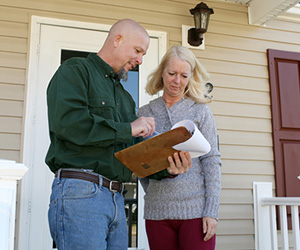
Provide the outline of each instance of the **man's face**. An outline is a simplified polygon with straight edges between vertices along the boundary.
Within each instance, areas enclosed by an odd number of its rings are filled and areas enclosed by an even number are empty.
[[[136,67],[136,65],[141,65],[142,63],[142,57],[146,54],[149,44],[149,38],[146,34],[139,32],[135,33],[132,33],[129,37],[129,35],[126,37],[122,37],[118,45],[117,51],[118,49],[119,60],[118,67],[115,68],[116,72],[120,72],[122,70],[126,72]]]

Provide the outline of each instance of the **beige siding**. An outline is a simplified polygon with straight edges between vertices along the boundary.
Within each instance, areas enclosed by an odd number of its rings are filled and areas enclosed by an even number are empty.
[[[215,118],[217,126],[220,129],[234,130],[241,131],[263,132],[269,132],[270,134],[271,124],[271,120],[269,119],[261,119],[242,117],[230,117],[226,114],[222,115],[215,115]]]
[[[253,238],[248,236],[249,235],[243,235],[239,234],[241,235],[236,235],[234,238],[234,242],[232,242],[232,238],[228,235],[218,235],[218,239],[216,247],[216,249],[223,249],[242,250],[250,250],[255,249],[254,242]]]
[[[244,204],[252,204],[251,191],[247,190],[240,190],[232,189],[227,189],[223,188],[221,194],[221,203],[223,204],[220,209],[222,209],[223,205],[227,205]],[[222,217],[220,213],[221,219]]]
[[[5,117],[1,116],[0,119],[0,133],[20,133],[20,132],[22,129],[22,118],[20,117]]]
[[[206,37],[205,51],[192,50],[211,74],[211,81],[215,87],[213,94],[215,100],[210,106],[215,116],[218,132],[223,163],[222,172],[222,192],[217,243],[217,250],[254,249],[254,237],[252,199],[252,181],[269,181],[274,182],[274,174],[268,73],[266,52],[267,48],[300,52],[300,36],[299,23],[276,20],[271,22],[266,27],[248,26],[247,8],[241,5],[215,1],[205,1],[214,10]],[[169,1],[165,0],[142,1],[138,0],[83,0],[79,1],[69,0],[44,0],[40,1],[26,0],[1,0],[0,9],[0,158],[6,158],[18,161],[22,160],[20,154],[23,136],[22,125],[24,118],[24,107],[26,83],[26,70],[28,58],[28,48],[30,32],[30,17],[34,15],[80,21],[110,24],[121,18],[134,18],[148,29],[168,32],[168,47],[177,44],[181,44],[181,25],[193,25],[192,17],[188,10],[196,5],[196,1],[188,0]]]

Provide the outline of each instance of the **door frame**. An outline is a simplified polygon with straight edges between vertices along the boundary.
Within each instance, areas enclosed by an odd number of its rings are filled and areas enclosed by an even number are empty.
[[[22,144],[21,160],[30,170],[33,166],[33,144],[34,137],[35,112],[35,101],[37,94],[37,70],[39,66],[39,44],[41,32],[41,25],[50,25],[75,28],[102,31],[108,32],[111,26],[112,25],[75,21],[36,16],[31,17],[29,54],[27,75],[26,94],[24,109],[24,119],[23,126],[24,132]],[[19,198],[19,212],[17,220],[17,234],[16,245],[17,249],[28,249],[28,239],[30,220],[31,185],[32,171],[28,171],[26,178],[23,179],[19,189],[19,194],[21,194]],[[159,62],[166,52],[167,36],[166,32],[147,30],[150,37],[157,38],[159,43],[158,56]],[[138,247],[147,249],[149,247],[144,244],[148,242],[147,241],[144,225],[142,223],[138,228]],[[142,88],[139,88],[139,104],[142,105],[149,102],[153,97],[141,98],[145,95]],[[141,69],[139,76],[139,86],[144,86],[147,80],[147,76]],[[139,183],[139,206],[143,208],[143,191]],[[143,219],[143,209],[139,209],[138,219]]]

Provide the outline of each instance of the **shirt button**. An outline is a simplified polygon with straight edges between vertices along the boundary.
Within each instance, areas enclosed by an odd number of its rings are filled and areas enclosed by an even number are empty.
[[[105,102],[103,100],[102,105],[105,105]]]
[[[108,76],[109,75],[105,75],[106,79]]]
[[[119,103],[117,103],[117,106],[119,106]]]

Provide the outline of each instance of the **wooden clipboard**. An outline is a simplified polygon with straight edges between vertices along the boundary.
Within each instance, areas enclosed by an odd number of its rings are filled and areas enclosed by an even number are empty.
[[[187,140],[192,136],[190,132],[184,127],[179,127],[163,133],[137,144],[115,153],[115,157],[122,162],[122,163],[139,177],[141,178],[146,177],[152,174],[156,173],[169,167],[168,156],[173,156],[174,153],[179,151],[172,148],[175,145],[183,142]]]

